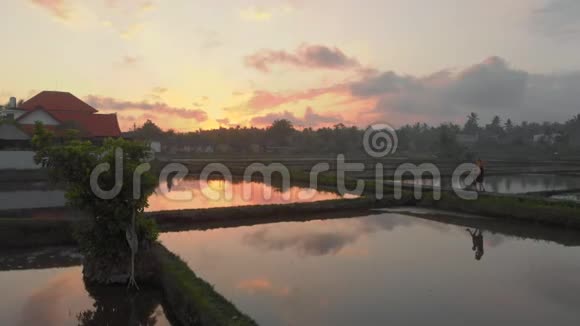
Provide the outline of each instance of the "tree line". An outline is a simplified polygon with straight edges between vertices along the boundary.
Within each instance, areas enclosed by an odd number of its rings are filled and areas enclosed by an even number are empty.
[[[482,152],[491,154],[533,152],[537,154],[580,154],[580,113],[566,122],[527,122],[515,123],[510,119],[504,119],[496,115],[489,123],[482,122],[476,112],[467,115],[465,124],[445,123],[435,126],[423,123],[402,126],[396,130],[398,138],[398,152],[401,153],[459,158],[469,158]],[[242,153],[254,151],[297,153],[363,153],[362,139],[365,129],[340,123],[330,127],[296,129],[290,120],[282,119],[265,128],[247,127],[237,127],[206,130],[200,129],[196,131],[181,133],[170,130],[165,131],[149,120],[125,134],[125,137],[161,141],[166,148],[175,148],[178,152],[185,147],[207,146],[222,147],[233,153]]]

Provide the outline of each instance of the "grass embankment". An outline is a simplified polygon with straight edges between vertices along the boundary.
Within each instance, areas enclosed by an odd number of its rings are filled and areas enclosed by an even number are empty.
[[[453,211],[527,222],[550,225],[561,227],[580,229],[580,203],[565,201],[552,200],[540,197],[511,195],[488,194],[482,193],[477,200],[465,200],[458,197],[455,193],[448,191],[442,191],[440,200],[434,200],[430,189],[425,188],[422,199],[414,201],[412,187],[402,187],[403,199],[389,203],[384,203],[383,207],[392,206],[398,204],[404,206],[411,206],[415,205]],[[336,185],[336,177],[332,175],[320,175],[319,184],[326,186]],[[377,184],[373,181],[365,180],[365,196],[373,198]],[[296,182],[307,181],[307,174],[295,172],[292,176]],[[385,197],[393,196],[393,186],[384,185],[383,193]],[[349,189],[355,188],[356,180],[348,179],[344,181]]]
[[[339,199],[302,203],[248,206],[230,207],[203,209],[194,209],[146,213],[148,217],[155,219],[161,231],[172,231],[192,229],[205,229],[223,227],[229,227],[267,223],[310,220],[315,219],[323,219],[358,216],[370,213],[370,209],[405,205],[407,199],[395,200],[391,197],[380,200],[367,197],[351,199]]]
[[[530,197],[487,194],[480,194],[478,200],[464,200],[449,192],[443,192],[440,200],[435,200],[430,196],[424,196],[423,199],[416,203],[420,206],[455,211],[494,217],[507,218],[529,222],[553,225],[572,228],[580,228],[580,204],[572,202],[560,201],[553,201],[545,199]]]
[[[49,246],[72,245],[76,245],[77,243],[73,236],[74,222],[68,219],[46,219],[24,218],[0,218],[0,248],[4,249],[13,248],[31,248]]]
[[[157,245],[152,248],[159,265],[159,282],[164,294],[164,299],[171,308],[172,317],[176,319],[183,325],[217,326],[228,325],[234,326],[257,325],[251,318],[241,312],[230,302],[214,290],[213,286],[197,276],[181,259],[161,245]]]

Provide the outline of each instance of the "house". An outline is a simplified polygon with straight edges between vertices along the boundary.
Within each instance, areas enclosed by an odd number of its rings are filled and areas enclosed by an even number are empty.
[[[0,142],[23,141],[29,141],[33,135],[36,122],[41,122],[47,128],[57,135],[62,135],[67,129],[75,129],[79,131],[82,138],[98,141],[108,137],[120,137],[121,133],[116,114],[98,114],[97,110],[68,92],[44,91],[17,106],[14,99],[10,101],[10,105],[3,111],[4,123],[0,124]]]
[[[473,135],[471,134],[467,134],[461,133],[456,135],[456,141],[460,144],[466,146],[472,146],[476,144],[479,140],[479,135],[477,134]]]
[[[568,141],[569,145],[576,148],[580,148],[580,130],[573,130],[568,136]]]
[[[150,143],[150,148],[152,152],[156,153],[160,153],[162,148],[161,142],[159,141],[152,140]]]
[[[11,97],[7,106],[5,107],[0,107],[0,119],[14,120],[24,113],[23,111],[18,109],[17,106],[17,102],[15,97]]]
[[[533,142],[536,143],[548,144],[552,145],[556,143],[562,136],[560,133],[554,133],[550,134],[537,134],[533,136]]]

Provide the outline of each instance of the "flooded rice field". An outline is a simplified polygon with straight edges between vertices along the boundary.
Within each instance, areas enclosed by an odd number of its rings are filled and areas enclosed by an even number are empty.
[[[293,186],[286,188],[274,185],[269,185],[256,181],[247,182],[241,181],[210,180],[206,183],[194,178],[174,179],[167,183],[161,183],[156,187],[155,191],[149,198],[149,206],[146,211],[155,211],[189,209],[254,205],[279,204],[299,202],[308,202],[344,198],[335,192],[319,190],[303,187]],[[64,191],[56,190],[22,190],[18,191],[0,191],[0,210],[55,208],[64,207],[66,202]],[[355,196],[345,195],[347,199]],[[231,194],[230,198],[225,194]]]
[[[286,188],[255,181],[248,182],[242,181],[210,180],[206,183],[196,179],[185,178],[187,179],[177,180],[167,184],[160,184],[149,198],[149,206],[146,211],[155,211],[202,208],[225,207],[292,203],[297,202],[309,202],[342,198],[343,196],[333,192],[294,186]],[[230,198],[226,197],[229,192]],[[349,198],[354,196],[345,195]]]
[[[576,193],[574,193],[564,194],[554,195],[550,196],[550,198],[563,200],[571,201],[580,202],[580,192]]]
[[[209,180],[206,184],[195,178],[185,178],[159,184],[149,199],[149,207],[146,211],[155,211],[254,205],[277,204],[300,202],[308,202],[343,198],[338,194],[332,191],[318,190],[304,187],[292,186],[285,189],[278,185],[267,185],[258,181],[245,182],[240,180],[229,181],[221,180]],[[580,189],[580,176],[547,174],[520,174],[515,175],[488,176],[485,180],[486,191],[502,193],[520,193]],[[29,190],[22,189],[7,191],[0,190],[0,210],[52,208],[64,207],[66,202],[64,192],[60,190],[36,188]],[[430,179],[418,179],[416,180],[404,180],[405,185],[417,183],[432,186],[434,181]],[[455,184],[456,189],[464,185]],[[355,197],[346,194],[347,198]],[[224,195],[230,193],[230,198]],[[434,185],[441,186],[440,182]],[[444,182],[443,186],[449,186]]]
[[[267,224],[256,226],[161,234],[161,240],[166,247],[184,259],[197,274],[215,286],[218,291],[262,325],[414,325],[430,323],[438,325],[484,325],[503,324],[518,325],[575,324],[580,318],[577,306],[580,300],[580,237],[577,232],[546,229],[528,229],[527,225],[498,226],[496,220],[470,216],[457,216],[440,219],[446,223],[403,212],[387,212],[369,216],[332,220]]]
[[[521,194],[531,192],[536,192],[551,191],[573,189],[580,189],[580,176],[549,174],[518,174],[514,175],[500,175],[486,176],[484,181],[485,191],[508,194]],[[442,179],[442,182],[435,182],[431,179],[418,179],[414,180],[411,179],[402,181],[406,184],[421,184],[431,186],[438,186],[449,187],[451,183],[448,179]],[[460,183],[454,183],[453,188],[465,188],[465,185]]]
[[[547,174],[519,174],[521,175],[505,176],[490,176],[485,178],[485,186],[487,191],[502,193],[520,193],[533,192],[550,191],[570,189],[580,189],[580,176],[574,177],[574,176]]]
[[[66,203],[65,195],[64,191],[56,190],[30,190],[26,191],[0,191],[0,209],[8,210],[13,209],[26,209],[47,208],[64,207]]]
[[[26,326],[33,325],[58,326],[79,325],[105,325],[116,326],[137,325],[164,326],[170,324],[161,305],[161,293],[148,289],[143,289],[136,294],[128,295],[126,287],[87,287],[82,278],[82,266],[73,267],[4,271],[0,271],[0,287],[3,293],[3,301],[0,307],[0,325]]]

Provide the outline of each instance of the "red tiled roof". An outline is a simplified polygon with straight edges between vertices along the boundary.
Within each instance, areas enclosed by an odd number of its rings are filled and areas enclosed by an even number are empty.
[[[38,110],[44,111],[62,124],[65,124],[64,128],[49,126],[45,126],[50,130],[54,131],[59,136],[66,127],[80,129],[82,137],[120,137],[121,133],[116,114],[94,114],[98,111],[70,93],[66,92],[43,91],[22,104],[19,108],[29,111],[18,118],[18,121]],[[20,125],[24,131],[31,135],[34,131],[34,125]],[[65,125],[70,122],[70,126]]]
[[[88,104],[79,99],[70,93],[66,92],[50,91],[43,91],[23,103],[19,108],[29,111],[33,111],[40,107],[48,112],[57,111],[69,111],[90,113],[94,113],[98,111]]]
[[[86,131],[93,137],[120,137],[121,133],[116,114],[94,114],[88,115],[85,119],[75,120],[73,121],[79,121]]]
[[[57,126],[46,125],[45,128],[54,132],[58,136],[63,136],[66,129],[77,129],[81,132],[81,136],[90,138],[103,137],[120,137],[121,133],[116,114],[80,114],[74,113],[70,114],[62,112],[57,113],[53,112],[46,112],[62,124],[66,124],[61,128]],[[30,135],[33,135],[35,125],[30,124],[28,125],[20,124],[19,127],[25,132]],[[66,123],[71,123],[71,125],[67,127]]]

